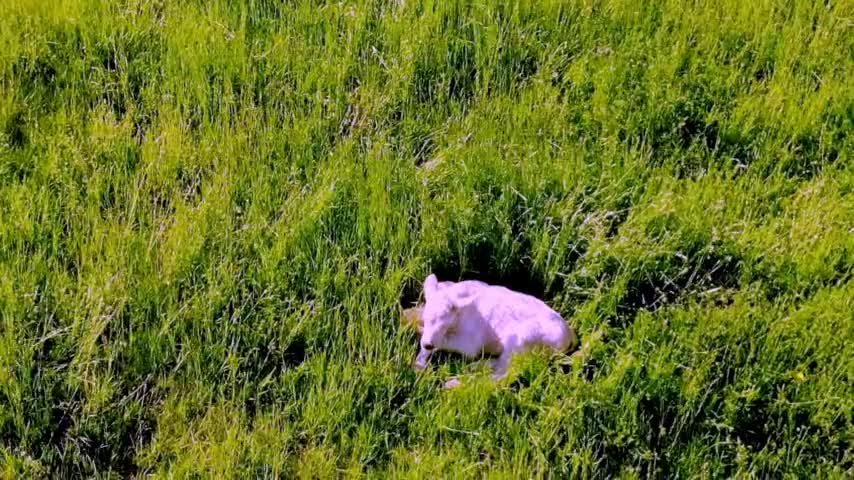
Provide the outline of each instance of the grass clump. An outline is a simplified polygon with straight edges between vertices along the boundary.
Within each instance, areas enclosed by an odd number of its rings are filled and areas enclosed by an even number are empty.
[[[0,457],[4,476],[401,477],[494,475],[512,477],[849,477],[854,467],[854,161],[854,43],[852,2],[543,1],[510,5],[449,1],[266,2],[62,1],[0,1]],[[454,370],[477,374],[481,367],[452,360],[418,376],[411,369],[415,337],[399,325],[399,306],[417,298],[420,282],[431,271],[443,279],[480,278],[544,297],[579,330],[584,352],[564,365],[535,352],[519,357],[507,382],[495,385],[479,375],[459,390],[443,392],[440,379]]]

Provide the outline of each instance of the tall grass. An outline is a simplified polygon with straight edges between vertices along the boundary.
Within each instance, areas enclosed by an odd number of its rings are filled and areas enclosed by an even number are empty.
[[[0,2],[0,459],[4,476],[325,477],[340,476],[401,477],[850,477],[854,469],[854,3],[848,1],[550,1],[501,3],[448,1],[358,2],[6,0]],[[415,300],[428,271],[443,279],[480,278],[544,297],[577,328],[585,349],[566,365],[535,352],[517,358],[507,381],[494,385],[482,373],[483,366],[451,359],[418,376],[411,369],[416,336],[400,326],[399,307]],[[443,392],[440,381],[454,371],[469,378],[461,389]]]

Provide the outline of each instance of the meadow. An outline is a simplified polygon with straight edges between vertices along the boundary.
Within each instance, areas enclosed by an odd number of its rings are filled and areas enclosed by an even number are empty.
[[[318,1],[0,0],[0,470],[4,477],[309,478],[852,478],[854,461],[854,1],[781,0],[362,1],[331,3]],[[417,350],[416,333],[401,326],[401,310],[419,299],[422,280],[432,271],[442,280],[481,279],[542,297],[577,329],[583,348],[564,360],[537,351],[515,358],[509,378],[493,385],[481,364],[446,356],[419,375],[410,367]],[[466,380],[457,390],[442,390],[442,382],[456,372]]]

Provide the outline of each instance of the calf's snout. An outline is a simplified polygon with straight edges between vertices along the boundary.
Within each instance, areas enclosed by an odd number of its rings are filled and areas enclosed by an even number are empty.
[[[422,347],[419,351],[418,355],[417,355],[413,365],[416,370],[424,370],[426,367],[432,352],[431,350],[427,350]]]

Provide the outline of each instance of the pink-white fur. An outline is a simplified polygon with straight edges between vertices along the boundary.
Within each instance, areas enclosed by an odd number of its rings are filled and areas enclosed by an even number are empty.
[[[565,352],[576,345],[577,339],[575,332],[556,311],[537,298],[499,286],[489,285],[480,281],[439,282],[434,274],[430,274],[424,282],[425,303],[418,313],[418,327],[421,334],[420,349],[415,361],[415,368],[424,369],[433,351],[447,351],[459,353],[472,359],[486,354],[492,357],[493,378],[497,380],[506,376],[510,361],[514,354],[526,351],[537,346],[546,346],[560,352]],[[453,379],[445,386],[456,386],[459,382]]]

